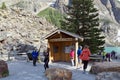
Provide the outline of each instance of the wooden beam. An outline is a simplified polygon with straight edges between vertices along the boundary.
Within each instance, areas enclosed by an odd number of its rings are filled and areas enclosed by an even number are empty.
[[[75,39],[71,38],[57,38],[53,39],[49,39],[49,41],[55,42],[60,41],[75,41]]]
[[[47,46],[49,50],[49,63],[52,63],[51,55],[51,51],[50,42],[48,42],[48,46]]]
[[[78,48],[78,40],[75,44],[75,66],[77,66],[78,62],[77,52]]]

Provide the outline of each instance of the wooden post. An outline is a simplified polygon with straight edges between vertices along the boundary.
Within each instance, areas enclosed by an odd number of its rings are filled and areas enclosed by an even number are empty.
[[[75,43],[75,66],[77,66],[78,62],[77,52],[78,48],[78,39],[76,38],[77,41]]]
[[[49,50],[49,63],[52,63],[51,58],[51,48],[49,40],[48,42],[48,46],[47,46]]]

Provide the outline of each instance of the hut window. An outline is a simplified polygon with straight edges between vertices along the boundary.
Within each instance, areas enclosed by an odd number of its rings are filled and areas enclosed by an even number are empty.
[[[63,49],[64,53],[70,53],[72,47],[73,49],[73,46],[71,45],[67,45],[66,47],[65,45]]]
[[[54,45],[53,48],[53,53],[58,53],[58,46]]]

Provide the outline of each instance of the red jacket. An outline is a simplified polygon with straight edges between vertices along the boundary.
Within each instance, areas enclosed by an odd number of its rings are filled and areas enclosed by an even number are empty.
[[[70,54],[70,58],[73,58],[74,60],[74,50],[71,50]]]
[[[83,50],[80,56],[80,59],[85,60],[89,60],[89,57],[91,54],[90,50],[87,48],[83,49]]]

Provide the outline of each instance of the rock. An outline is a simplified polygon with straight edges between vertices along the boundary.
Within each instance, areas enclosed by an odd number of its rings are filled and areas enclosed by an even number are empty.
[[[22,52],[26,52],[30,50],[34,50],[34,49],[36,46],[38,50],[41,43],[41,45],[47,45],[47,41],[43,40],[43,37],[50,32],[55,29],[53,25],[46,20],[45,18],[41,18],[35,15],[30,12],[25,11],[18,8],[9,8],[11,9],[3,10],[0,9],[0,16],[1,14],[0,19],[0,48],[2,53],[5,54],[10,53],[8,52],[13,51],[12,48],[14,47],[16,48],[16,52],[20,53]],[[2,14],[5,14],[9,17],[6,19],[3,18],[4,15]],[[4,40],[4,44],[3,42]],[[4,52],[5,51],[7,52]]]
[[[9,75],[9,72],[7,64],[5,61],[1,60],[0,63],[0,78],[5,77]]]
[[[95,80],[120,80],[120,73],[118,72],[103,72],[101,73],[100,73],[97,75]]]
[[[72,72],[70,70],[62,68],[49,68],[51,69],[47,69],[45,72],[45,74],[48,79],[49,80],[72,80]]]
[[[119,62],[95,62],[92,66],[90,70],[91,73],[96,74],[103,72],[120,72],[120,66]]]

